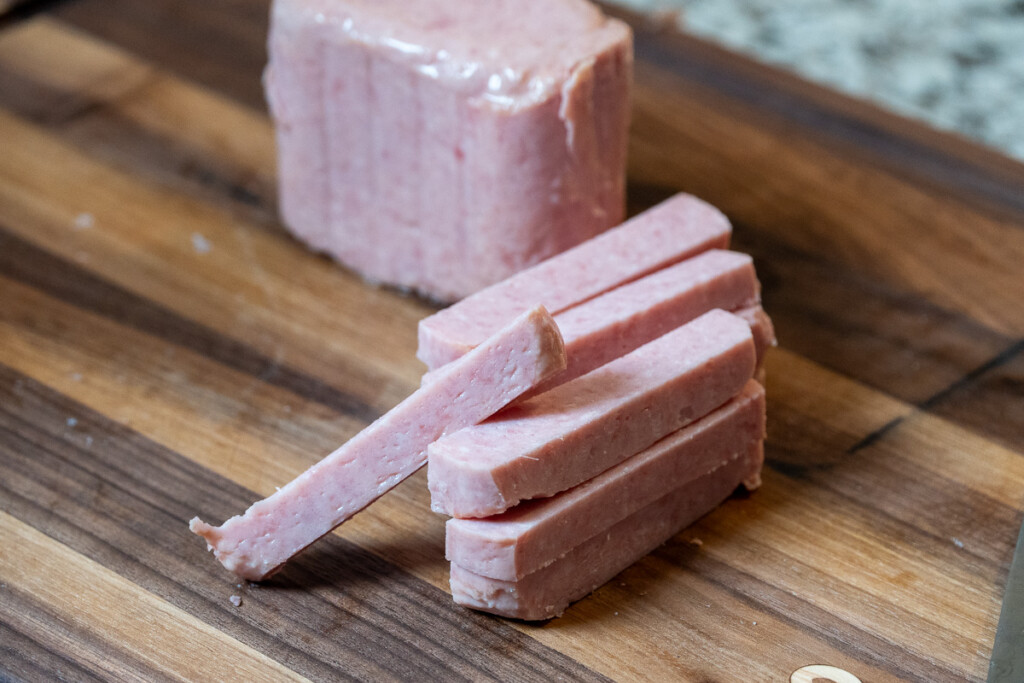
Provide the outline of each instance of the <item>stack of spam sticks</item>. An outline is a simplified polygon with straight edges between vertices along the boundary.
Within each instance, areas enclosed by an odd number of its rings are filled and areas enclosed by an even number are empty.
[[[759,486],[765,428],[765,393],[758,377],[764,350],[775,342],[771,322],[761,308],[759,286],[750,257],[726,250],[731,233],[727,219],[712,207],[688,195],[679,195],[608,232],[421,321],[419,356],[431,368],[422,381],[429,386],[439,372],[531,306],[541,302],[553,315],[564,338],[568,367],[489,420],[443,436],[428,447],[428,476],[433,510],[453,516],[446,526],[446,554],[451,563],[451,589],[457,603],[510,617],[531,620],[553,617],[722,502],[741,483],[749,489]]]

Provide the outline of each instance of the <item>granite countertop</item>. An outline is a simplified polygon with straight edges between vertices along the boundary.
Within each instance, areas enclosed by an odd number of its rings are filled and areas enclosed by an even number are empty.
[[[849,94],[870,100],[901,114],[925,121],[938,128],[958,132],[1024,160],[1024,0],[755,0],[613,0],[619,4],[641,11],[675,12],[682,29]]]

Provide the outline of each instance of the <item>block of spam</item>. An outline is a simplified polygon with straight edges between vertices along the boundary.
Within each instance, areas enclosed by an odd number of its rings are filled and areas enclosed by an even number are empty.
[[[712,206],[690,195],[679,194],[593,239],[502,281],[424,319],[419,323],[417,356],[432,370],[459,357],[530,306],[540,302],[554,315],[599,295],[710,249],[728,247],[732,228],[724,215]]]
[[[511,407],[491,419],[443,437],[428,447],[428,482],[433,510],[456,517],[484,517],[500,513],[524,500],[550,496],[577,485],[650,446],[663,437],[699,419],[738,394],[754,374],[756,356],[750,325],[739,317],[717,309],[585,375]]]
[[[759,289],[751,257],[744,254],[714,249],[612,290],[554,316],[565,341],[568,368],[525,395],[522,400],[580,376],[647,343],[713,309],[734,310],[746,306],[758,307]],[[744,313],[753,327],[762,325],[754,313]],[[422,384],[429,384],[436,370],[424,374]],[[759,341],[759,331],[755,336],[755,342]]]
[[[584,597],[720,504],[745,480],[756,486],[763,461],[763,441],[757,440],[743,457],[730,460],[717,469],[685,484],[575,547],[554,562],[515,581],[508,581],[482,576],[453,563],[451,567],[450,584],[455,603],[479,610],[517,619],[538,620],[559,616],[573,602]]]
[[[632,72],[632,36],[627,24],[606,17],[587,0],[498,0],[456,3],[440,0],[275,0],[271,15],[266,91],[277,134],[280,208],[284,222],[300,239],[347,265],[370,280],[408,288],[445,302],[463,297],[621,223],[624,211],[624,173]]]
[[[244,514],[233,517],[217,528],[195,517],[189,525],[192,531],[206,539],[209,548],[226,568],[247,580],[262,580],[274,572],[287,560],[377,499],[425,464],[427,446],[445,433],[479,422],[565,366],[564,344],[552,318],[541,306],[527,312],[457,362],[448,365],[432,385],[420,389],[333,452],[266,499],[256,502]]]
[[[739,395],[715,411],[580,485],[551,497],[524,502],[502,514],[482,519],[449,519],[446,525],[446,556],[452,563],[481,576],[510,581],[516,581],[551,564],[581,542],[601,533],[621,520],[691,481],[712,472],[733,460],[746,457],[751,447],[765,436],[765,397],[763,388],[752,379]],[[744,483],[753,489],[757,483],[755,479]]]

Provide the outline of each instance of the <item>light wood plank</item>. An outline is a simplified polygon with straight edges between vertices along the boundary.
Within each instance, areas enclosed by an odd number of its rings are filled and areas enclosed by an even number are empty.
[[[145,184],[89,158],[20,119],[0,111],[0,136],[7,152],[0,160],[0,222],[21,237],[89,268],[125,288],[233,338],[242,338],[264,353],[360,395],[381,409],[399,401],[417,381],[423,367],[415,358],[415,324],[429,309],[417,302],[391,292],[369,288],[357,278],[322,259],[314,258],[298,244],[244,224],[227,212],[179,194]],[[92,216],[93,227],[75,230],[75,219],[84,212]],[[196,235],[210,245],[208,252],[195,246]],[[62,187],[62,192],[52,197],[52,187]]]

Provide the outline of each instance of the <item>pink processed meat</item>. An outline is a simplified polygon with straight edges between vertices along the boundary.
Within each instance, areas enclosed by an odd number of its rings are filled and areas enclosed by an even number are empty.
[[[777,345],[773,323],[760,304],[745,307],[730,311],[747,321],[751,328],[754,340],[758,360],[757,365],[760,370],[768,348],[772,347]]]
[[[576,487],[548,498],[525,502],[499,515],[483,519],[450,519],[446,526],[446,557],[453,563],[476,574],[496,579],[515,581],[550,564],[579,544],[607,529],[631,514],[687,483],[712,472],[733,460],[746,457],[751,448],[765,437],[765,401],[763,388],[751,379],[741,394],[722,407],[692,424],[664,438],[645,450]],[[753,479],[747,486],[754,489],[758,480]]]
[[[501,409],[515,398],[565,367],[564,345],[553,319],[541,306],[527,312],[457,362],[449,365],[431,386],[420,389],[331,454],[269,497],[252,505],[244,514],[230,519],[216,528],[194,517],[190,529],[205,539],[219,561],[228,569],[248,580],[261,580],[277,570],[285,561],[368,505],[425,464],[428,445],[445,434],[479,422]]]
[[[757,483],[763,460],[763,441],[757,440],[743,457],[732,460],[711,472],[685,484],[574,548],[556,561],[513,582],[482,576],[453,563],[451,567],[450,587],[456,603],[479,610],[522,620],[541,620],[561,615],[569,604],[584,597],[721,503],[743,482]]]
[[[444,0],[275,0],[271,15],[266,91],[277,134],[281,212],[285,223],[301,239],[373,280],[412,289],[445,302],[463,297],[619,224],[624,216],[624,177],[632,72],[632,36],[627,24],[606,17],[588,0],[499,0],[454,3]]]
[[[568,365],[566,370],[522,398],[536,395],[582,375],[651,341],[714,308],[730,310],[759,301],[759,289],[751,257],[717,248],[622,286],[554,316],[565,341]],[[429,384],[436,370],[423,375],[422,384]]]
[[[716,309],[679,328],[590,373],[512,407],[484,423],[448,435],[429,446],[428,482],[433,510],[457,517],[484,517],[502,512],[523,500],[553,495],[579,484],[640,451],[670,433],[701,418],[740,392],[755,370],[755,350],[749,325],[741,318]]]
[[[477,293],[420,321],[418,356],[431,371],[459,357],[535,302],[542,303],[555,315],[597,296],[710,249],[727,247],[731,234],[730,223],[717,209],[692,196],[680,194],[589,241]]]

